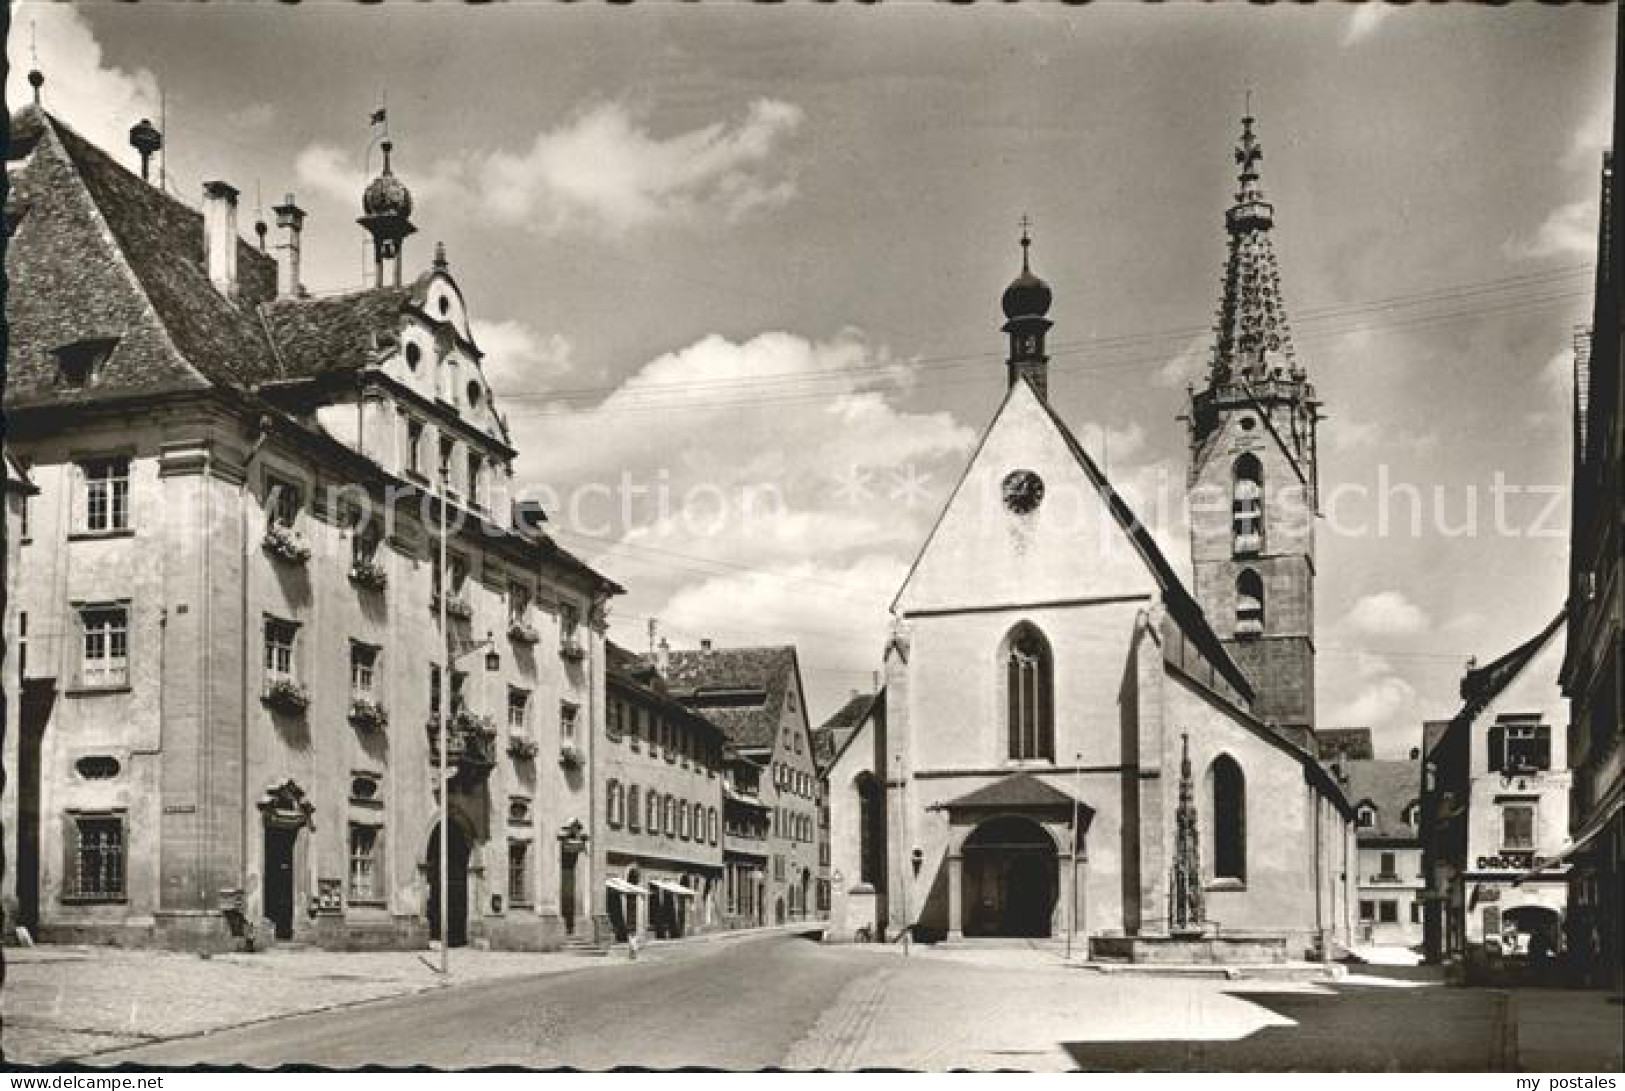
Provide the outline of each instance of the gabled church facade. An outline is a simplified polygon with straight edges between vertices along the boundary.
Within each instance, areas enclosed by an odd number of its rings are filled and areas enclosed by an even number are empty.
[[[1197,859],[1185,853],[1183,875],[1195,868],[1208,929],[1284,936],[1295,958],[1348,940],[1354,914],[1350,883],[1356,854],[1350,803],[1293,728],[1312,722],[1312,713],[1269,722],[1261,707],[1304,707],[1301,676],[1282,690],[1232,649],[1253,637],[1211,620],[1225,596],[1201,592],[1236,577],[1199,574],[1194,596],[1049,402],[1046,347],[1051,291],[1030,269],[1023,236],[1023,269],[1002,300],[1009,345],[1007,393],[894,601],[883,698],[832,760],[829,788],[836,841],[832,873],[846,877],[835,898],[831,932],[955,939],[972,936],[1150,936],[1170,932],[1182,788],[1194,805]],[[1308,544],[1281,538],[1280,577],[1295,580],[1311,554]],[[1211,429],[1196,457],[1203,466],[1224,459],[1228,537],[1230,455]],[[1300,449],[1279,447],[1257,455],[1272,476]],[[1256,197],[1256,176],[1252,154],[1244,156],[1243,198]],[[1222,401],[1211,409],[1225,426],[1249,411]],[[1309,629],[1307,614],[1279,632],[1297,640]],[[1226,296],[1239,291],[1234,246]],[[1206,561],[1202,526],[1193,528],[1199,565]],[[1192,484],[1220,472],[1196,468]]]

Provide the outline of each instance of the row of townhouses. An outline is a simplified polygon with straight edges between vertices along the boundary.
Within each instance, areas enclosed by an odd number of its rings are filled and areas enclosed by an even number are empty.
[[[447,254],[437,245],[427,270],[403,277],[415,206],[383,142],[381,171],[358,196],[375,267],[365,290],[313,297],[299,277],[306,215],[290,194],[245,242],[234,187],[209,181],[195,209],[147,181],[148,159],[163,137],[145,120],[132,130],[128,164],[35,103],[12,116],[7,166],[6,689],[3,898],[8,926],[50,939],[208,947],[299,941],[346,948],[473,943],[540,949],[806,919],[828,900],[819,853],[824,804],[794,647],[633,654],[606,640],[609,601],[623,589],[555,541],[538,507],[512,499],[515,450]]]

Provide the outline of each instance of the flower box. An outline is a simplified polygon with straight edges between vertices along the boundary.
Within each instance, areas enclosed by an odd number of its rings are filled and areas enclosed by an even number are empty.
[[[286,678],[278,678],[267,683],[262,698],[265,705],[274,711],[289,715],[301,715],[308,709],[310,702],[309,692],[302,684]]]
[[[378,702],[365,698],[358,697],[352,699],[348,715],[350,722],[359,729],[366,731],[379,731],[388,725],[388,714],[386,709]]]
[[[262,543],[264,550],[274,558],[292,564],[304,564],[311,558],[311,549],[302,536],[292,528],[280,523],[272,522],[267,527]]]
[[[586,656],[586,650],[577,637],[571,636],[563,639],[560,649],[560,656],[568,661],[577,662],[584,660]]]
[[[352,564],[348,573],[350,582],[360,589],[373,592],[381,592],[387,587],[387,574],[382,564],[375,561],[357,559]]]
[[[526,621],[514,619],[509,621],[508,634],[511,640],[517,643],[533,645],[538,643],[540,639],[540,633],[533,625]]]
[[[533,740],[521,737],[511,737],[508,742],[507,753],[517,761],[531,761],[536,757],[539,747]]]
[[[447,729],[448,759],[463,772],[477,772],[489,770],[496,764],[496,728],[490,717],[461,710],[453,714]],[[431,760],[439,765],[439,718],[431,714],[426,725]]]
[[[468,621],[472,619],[473,609],[471,602],[465,595],[454,592],[445,597],[445,613],[451,620]],[[431,598],[431,606],[437,613],[441,605],[440,599],[437,594]]]
[[[579,768],[583,763],[583,755],[580,749],[572,743],[563,743],[560,749],[560,764],[567,768]]]

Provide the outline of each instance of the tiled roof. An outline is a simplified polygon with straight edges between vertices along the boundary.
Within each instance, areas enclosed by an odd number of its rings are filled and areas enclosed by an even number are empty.
[[[1339,758],[1357,760],[1370,760],[1374,758],[1374,751],[1371,730],[1367,728],[1321,728],[1314,733],[1319,758],[1324,762]]]
[[[845,704],[823,723],[812,731],[814,753],[820,769],[828,769],[848,738],[865,720],[878,697],[877,693],[854,693]]]
[[[1359,840],[1414,841],[1420,837],[1416,829],[1403,823],[1403,814],[1409,805],[1418,801],[1421,793],[1420,764],[1419,760],[1350,760],[1342,763],[1347,797],[1358,807],[1364,801],[1375,806],[1377,823],[1374,827],[1358,830]]]
[[[19,221],[7,249],[6,269],[13,283],[28,285],[29,291],[9,293],[8,403],[14,405],[74,402],[122,394],[203,388],[211,384],[246,386],[277,376],[275,360],[255,307],[275,295],[276,263],[238,238],[239,300],[228,300],[213,287],[203,261],[203,215],[142,180],[45,111],[31,105],[13,116],[8,220]],[[55,350],[85,339],[110,339],[116,343],[87,388],[60,385]]]
[[[333,297],[279,300],[264,307],[265,321],[275,339],[286,378],[308,378],[326,372],[359,370],[375,363],[382,353],[391,349],[399,335],[401,310],[414,298],[415,286],[370,289]]]
[[[797,668],[795,646],[724,648],[670,652],[667,682],[673,695],[721,727],[735,746],[742,749],[772,748],[778,732],[786,692],[794,685]]]

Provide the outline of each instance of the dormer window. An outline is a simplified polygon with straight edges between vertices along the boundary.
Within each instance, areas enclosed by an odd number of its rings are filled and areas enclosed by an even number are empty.
[[[67,387],[82,387],[94,381],[98,371],[110,356],[119,341],[116,337],[86,338],[54,349],[57,365],[58,384]]]
[[[1368,803],[1361,803],[1357,809],[1356,814],[1356,825],[1358,829],[1370,829],[1376,827],[1377,813],[1375,807]]]

